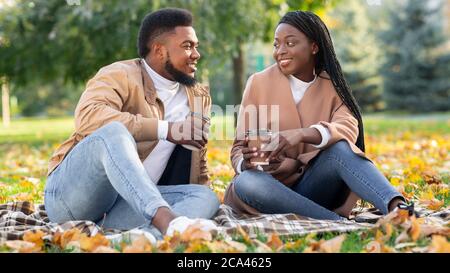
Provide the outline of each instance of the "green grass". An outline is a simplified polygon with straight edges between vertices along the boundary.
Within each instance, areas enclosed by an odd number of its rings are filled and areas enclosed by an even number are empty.
[[[439,113],[441,114],[419,115],[409,115],[387,114],[377,114],[365,115],[363,119],[365,128],[365,132],[371,135],[376,135],[388,133],[403,132],[408,131],[412,132],[433,133],[450,134],[450,113]]]
[[[11,121],[10,127],[6,128],[0,127],[0,144],[21,143],[28,144],[34,146],[47,142],[48,143],[58,142],[68,137],[73,130],[74,126],[73,122],[73,118],[67,117],[63,118],[55,118],[51,119],[47,118],[30,118],[15,120]]]
[[[74,128],[73,117],[63,117],[61,118],[27,118],[12,120],[10,127],[6,128],[0,127],[0,144],[15,143],[24,143],[32,145],[38,145],[44,143],[50,143],[59,142],[68,137]],[[420,115],[376,114],[364,115],[365,132],[371,135],[375,135],[396,132],[400,133],[405,131],[429,133],[429,132],[446,134],[450,133],[450,113],[439,113],[441,114]],[[229,138],[234,134],[232,116],[212,117],[212,124],[211,128],[212,132],[221,132],[219,130],[223,130],[221,136],[225,136],[225,132]]]

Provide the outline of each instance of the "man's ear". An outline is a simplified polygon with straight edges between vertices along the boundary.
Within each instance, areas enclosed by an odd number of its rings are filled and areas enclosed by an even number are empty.
[[[167,50],[164,45],[158,42],[155,42],[151,44],[151,52],[153,52],[154,56],[159,59],[161,60],[165,60],[167,54]]]

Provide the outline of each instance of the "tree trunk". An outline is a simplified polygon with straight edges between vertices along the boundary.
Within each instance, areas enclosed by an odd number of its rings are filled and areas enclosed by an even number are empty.
[[[9,93],[9,89],[8,82],[6,78],[3,78],[0,82],[2,89],[2,111],[3,125],[5,128],[9,127],[10,123],[10,109],[9,104],[10,100]]]
[[[239,41],[238,43],[238,52],[237,56],[233,56],[233,101],[234,105],[240,104],[241,99],[243,90],[244,88],[244,59],[245,61],[242,45]],[[236,127],[237,121],[237,113],[235,113],[234,118],[234,124]]]

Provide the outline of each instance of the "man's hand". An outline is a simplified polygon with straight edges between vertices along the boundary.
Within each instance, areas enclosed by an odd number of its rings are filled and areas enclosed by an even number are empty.
[[[206,144],[208,140],[209,127],[209,123],[205,122],[200,119],[189,116],[185,121],[177,122],[169,122],[167,140],[171,142],[176,144],[187,145],[191,145],[201,150]]]

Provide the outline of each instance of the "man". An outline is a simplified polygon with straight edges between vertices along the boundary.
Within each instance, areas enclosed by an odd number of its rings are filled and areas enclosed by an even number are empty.
[[[138,51],[141,58],[117,62],[102,68],[88,83],[75,110],[75,131],[68,140],[59,147],[50,160],[47,184],[45,190],[45,204],[50,220],[56,222],[63,222],[71,220],[91,220],[106,228],[131,229],[138,227],[148,227],[157,236],[183,230],[193,223],[195,218],[211,218],[217,211],[219,204],[217,197],[207,186],[209,184],[206,163],[206,148],[208,125],[200,119],[210,111],[211,98],[207,89],[196,82],[194,76],[200,55],[197,49],[198,41],[193,25],[191,12],[180,9],[162,9],[147,15],[142,22],[138,39]],[[206,228],[212,228],[212,221],[197,219]]]

